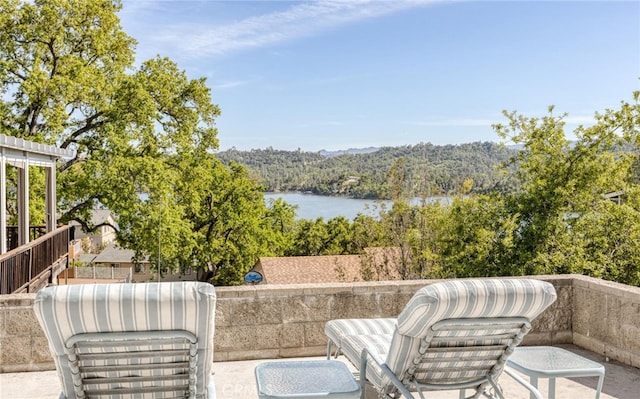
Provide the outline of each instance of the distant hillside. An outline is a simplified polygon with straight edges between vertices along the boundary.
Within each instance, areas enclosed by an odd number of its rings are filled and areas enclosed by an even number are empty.
[[[369,147],[365,148],[361,148],[357,149],[352,148],[345,150],[338,150],[334,151],[320,150],[318,153],[326,157],[335,157],[335,156],[351,154],[351,155],[358,154],[366,154],[378,151],[380,149],[376,147]]]
[[[217,157],[226,163],[232,161],[245,165],[254,177],[265,186],[265,191],[277,192],[292,191],[309,192],[325,195],[343,195],[358,198],[387,198],[386,184],[390,168],[401,158],[405,160],[405,186],[412,196],[425,196],[457,193],[465,179],[473,179],[473,192],[481,193],[496,190],[506,191],[513,189],[515,183],[506,180],[496,169],[499,164],[509,159],[516,151],[488,142],[477,142],[467,144],[438,146],[429,143],[396,147],[371,148],[359,150],[345,150],[343,155],[333,151],[310,152],[277,150],[272,148],[247,151],[230,150],[218,152]]]

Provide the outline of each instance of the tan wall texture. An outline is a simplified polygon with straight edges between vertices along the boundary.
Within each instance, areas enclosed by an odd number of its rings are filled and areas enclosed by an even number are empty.
[[[315,285],[266,285],[235,287],[220,287],[216,289],[218,300],[216,314],[215,361],[323,355],[326,350],[325,323],[330,319],[364,317],[395,317],[418,289],[434,280],[343,283]],[[543,276],[535,277],[551,282],[557,288],[558,300],[533,323],[533,330],[525,339],[524,344],[534,345],[572,343],[630,365],[640,367],[640,288],[626,286],[587,277],[572,276]],[[54,368],[46,342],[31,308],[34,294],[0,295],[0,372],[34,371]]]

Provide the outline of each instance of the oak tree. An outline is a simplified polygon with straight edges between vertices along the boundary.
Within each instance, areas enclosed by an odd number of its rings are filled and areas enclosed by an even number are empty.
[[[261,187],[249,179],[242,169],[224,166],[211,157],[218,144],[215,120],[221,111],[213,102],[204,78],[191,79],[172,60],[160,56],[134,64],[136,41],[123,31],[117,14],[122,7],[119,0],[0,0],[0,133],[75,150],[75,156],[60,163],[58,169],[59,222],[77,221],[88,231],[99,227],[91,224],[90,212],[96,208],[110,209],[115,216],[118,240],[122,246],[134,249],[139,257],[150,256],[154,264],[173,269],[189,266],[201,269],[203,278],[229,283],[237,282],[263,247],[259,233],[269,226],[262,224],[264,207],[252,208],[261,201]]]

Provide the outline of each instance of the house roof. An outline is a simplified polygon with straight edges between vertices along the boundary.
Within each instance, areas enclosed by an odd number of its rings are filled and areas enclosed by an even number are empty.
[[[338,282],[361,281],[360,272],[361,259],[359,255],[334,255],[332,256],[308,256],[286,257],[263,257],[259,259],[259,264],[266,283],[273,284],[321,283],[334,282]]]
[[[34,142],[11,136],[8,136],[0,134],[0,146],[6,148],[18,151],[19,152],[27,152],[35,154],[40,154],[56,158],[60,158],[64,157],[69,158],[75,156],[76,152],[73,150],[65,149],[57,147],[57,146]]]
[[[371,278],[388,280],[399,279],[396,266],[398,259],[396,256],[398,251],[392,248],[367,248],[364,255],[299,256],[295,257],[262,257],[254,269],[263,274],[264,283],[275,284],[320,283],[362,281],[363,267],[372,266],[379,269],[384,268],[386,274],[376,275]]]
[[[111,243],[99,254],[94,258],[93,263],[133,263],[132,259],[134,255],[134,250],[124,249],[114,243]],[[144,263],[149,261],[146,259],[142,259],[139,263]]]
[[[80,254],[77,259],[78,261],[84,264],[88,264],[93,263],[95,258],[98,255],[94,254],[86,254],[82,253],[84,254]]]
[[[113,223],[113,219],[111,210],[106,209],[95,209],[91,211],[91,222],[94,226],[105,222],[109,222]]]
[[[114,225],[115,223],[112,212],[107,209],[91,209],[91,218],[90,223],[93,227],[104,223],[108,223]],[[70,221],[70,225],[78,226],[81,224],[76,221]]]

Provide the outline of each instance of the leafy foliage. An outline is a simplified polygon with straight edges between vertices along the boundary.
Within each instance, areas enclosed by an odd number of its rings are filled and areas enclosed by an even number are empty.
[[[121,245],[134,249],[138,257],[147,256],[164,270],[196,266],[202,279],[228,284],[239,283],[241,276],[271,244],[277,249],[278,234],[271,234],[270,215],[262,200],[262,188],[247,176],[246,171],[238,165],[225,166],[211,155],[218,145],[215,119],[221,111],[212,101],[205,79],[189,79],[172,60],[158,56],[133,66],[135,40],[122,31],[117,14],[121,7],[119,0],[38,0],[34,1],[0,0],[0,133],[76,150],[76,156],[59,164],[58,173],[61,222],[78,221],[88,232],[97,227],[91,224],[90,212],[97,207],[110,209],[115,216],[118,239]]]
[[[393,247],[397,254],[393,260],[394,276],[402,278],[439,278],[574,273],[585,274],[633,285],[640,285],[640,186],[637,179],[638,151],[640,123],[640,92],[635,92],[633,104],[623,102],[619,110],[608,110],[596,116],[592,127],[580,127],[573,131],[574,141],[567,140],[563,116],[554,116],[552,107],[547,117],[529,118],[514,113],[505,113],[507,124],[494,127],[503,140],[510,140],[522,148],[504,163],[504,171],[509,172],[517,182],[518,190],[506,193],[497,191],[487,194],[468,194],[473,181],[463,181],[457,196],[450,205],[430,204],[412,205],[407,200],[411,187],[406,158],[400,158],[389,168],[386,187],[394,204],[388,209],[381,208],[379,218],[360,216],[351,223],[352,251],[362,253],[367,246]],[[332,232],[327,223],[305,221],[305,228],[317,237],[328,237]],[[381,273],[373,262],[363,264],[362,276],[366,279],[379,279]],[[616,192],[622,196],[622,203],[614,202],[604,194]],[[303,250],[296,254],[311,254]],[[345,225],[339,231],[348,231]]]
[[[355,154],[344,154],[328,158],[318,153],[276,150],[269,148],[263,150],[239,151],[235,149],[218,152],[217,156],[224,162],[235,161],[246,165],[253,175],[263,183],[267,191],[305,191],[325,195],[343,195],[356,198],[379,199],[389,199],[393,196],[385,187],[388,172],[399,159],[403,159],[406,176],[404,182],[407,195],[419,197],[458,193],[466,180],[473,181],[473,193],[483,193],[497,190],[505,192],[515,188],[515,180],[509,178],[497,170],[497,166],[509,159],[515,151],[493,143],[478,143],[438,146],[429,143],[396,147],[383,147],[374,152]]]

